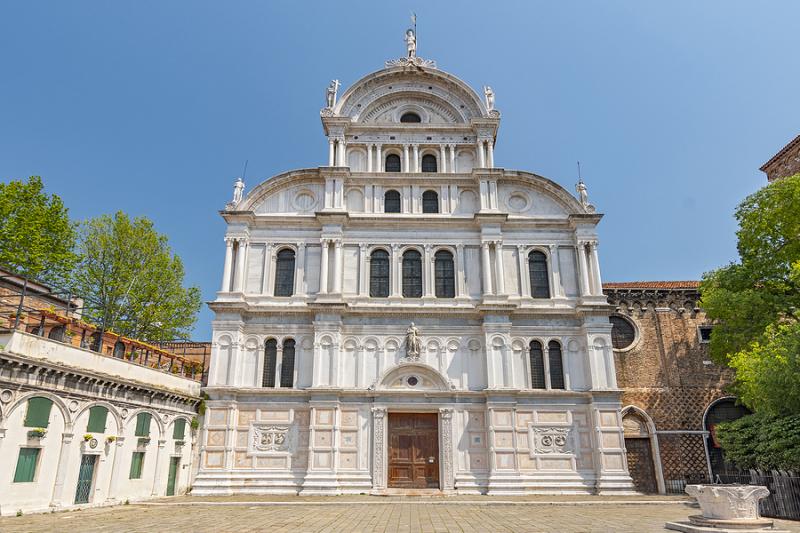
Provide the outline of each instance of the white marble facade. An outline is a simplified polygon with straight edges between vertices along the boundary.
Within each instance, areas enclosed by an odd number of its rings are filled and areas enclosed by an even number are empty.
[[[214,303],[213,354],[195,494],[264,493],[379,493],[390,487],[387,419],[394,412],[439,413],[439,489],[464,493],[516,494],[535,492],[630,492],[608,317],[611,310],[602,294],[595,227],[602,216],[554,182],[530,172],[503,169],[494,162],[494,147],[501,113],[463,82],[430,62],[413,57],[396,61],[356,82],[337,100],[338,82],[332,83],[321,118],[329,143],[328,166],[291,171],[272,177],[227,205],[222,214],[227,226],[223,283]],[[420,355],[407,353],[406,331],[412,321],[419,328]],[[546,263],[534,282],[530,274],[532,252]]]

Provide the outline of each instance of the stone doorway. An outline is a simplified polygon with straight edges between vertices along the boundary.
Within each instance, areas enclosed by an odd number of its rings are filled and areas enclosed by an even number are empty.
[[[439,437],[437,413],[388,413],[388,488],[440,488],[439,477]]]

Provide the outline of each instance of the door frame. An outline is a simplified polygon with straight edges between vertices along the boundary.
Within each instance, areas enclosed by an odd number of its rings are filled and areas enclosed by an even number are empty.
[[[372,470],[373,493],[382,493],[388,489],[388,474],[389,462],[388,449],[389,445],[388,424],[388,413],[416,413],[425,414],[436,413],[438,422],[439,466],[439,490],[446,492],[454,490],[454,473],[453,466],[454,462],[452,424],[453,409],[448,407],[391,407],[387,405],[379,405],[372,407],[373,422],[372,433],[372,447],[373,451]]]
[[[620,410],[620,421],[627,413],[634,413],[644,420],[647,428],[647,434],[641,436],[649,439],[653,468],[655,474],[657,490],[659,494],[666,494],[666,489],[658,439],[658,433],[652,419],[645,410],[633,405],[629,405]],[[623,444],[624,442],[624,433],[623,435]]]
[[[92,451],[91,452],[82,450],[79,456],[80,460],[78,462],[79,470],[75,488],[75,493],[73,497],[73,505],[88,505],[93,503],[93,498],[97,479],[100,460],[100,453]],[[92,469],[92,476],[89,487],[87,498],[88,501],[84,503],[78,503],[76,502],[78,486],[80,483],[80,467],[84,456],[90,456],[94,457],[94,461]]]
[[[170,455],[168,463],[167,482],[167,486],[165,490],[165,494],[166,496],[169,488],[169,474],[173,461],[177,461],[175,472],[175,477],[173,491],[173,496],[177,495],[179,484],[181,465],[182,455]]]

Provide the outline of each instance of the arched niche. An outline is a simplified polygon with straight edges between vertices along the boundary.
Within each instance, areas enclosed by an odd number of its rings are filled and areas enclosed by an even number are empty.
[[[449,391],[455,389],[449,380],[431,366],[417,362],[402,362],[396,366],[389,369],[379,378],[373,388],[377,390],[392,391]]]

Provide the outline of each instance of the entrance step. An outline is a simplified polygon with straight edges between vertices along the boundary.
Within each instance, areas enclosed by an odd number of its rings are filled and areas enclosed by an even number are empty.
[[[445,493],[441,490],[432,488],[428,489],[418,488],[420,489],[393,488],[389,488],[380,492],[379,495],[384,496],[415,496],[438,497],[444,497]]]

